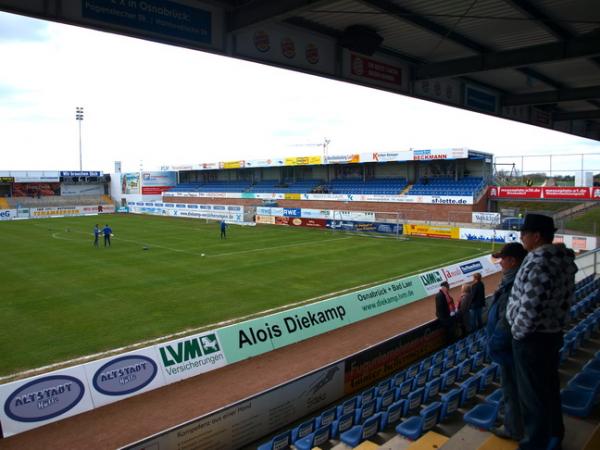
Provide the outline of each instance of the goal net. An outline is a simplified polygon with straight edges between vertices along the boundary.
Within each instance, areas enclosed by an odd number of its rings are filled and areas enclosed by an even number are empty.
[[[354,234],[359,234],[362,236],[382,238],[393,238],[401,240],[408,240],[407,236],[403,235],[403,226],[404,220],[403,213],[399,212],[355,211],[332,210],[332,214],[331,229],[336,232],[344,232]]]

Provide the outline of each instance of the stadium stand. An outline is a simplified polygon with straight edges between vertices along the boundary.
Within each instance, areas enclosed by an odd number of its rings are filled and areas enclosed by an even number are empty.
[[[59,196],[35,198],[23,197],[5,198],[10,208],[25,208],[48,207],[64,207],[76,205],[96,205],[100,204],[105,205],[109,205],[113,204],[111,199],[105,195],[101,196],[91,195],[93,196]]]
[[[411,442],[424,444],[415,448],[432,448],[430,442],[445,443],[451,448],[494,448],[489,446],[464,447],[469,428],[487,432],[503,414],[502,392],[499,387],[500,379],[499,366],[490,360],[485,350],[487,338],[483,329],[463,338],[363,391],[332,406],[316,416],[304,419],[299,425],[278,433],[269,441],[257,447],[261,450],[292,448],[307,449],[316,447],[333,449],[362,448],[407,448]],[[595,344],[600,327],[600,280],[591,275],[577,283],[574,302],[571,308],[571,326],[565,334],[564,344],[561,350],[561,372],[565,372],[565,362],[587,343]],[[596,351],[588,361],[573,370],[561,393],[564,415],[585,418],[598,411],[600,403],[600,351]],[[488,433],[476,435],[482,443],[495,438]],[[453,428],[446,426],[449,422],[458,422],[458,427]],[[295,440],[302,429],[306,432]],[[423,378],[425,387],[420,387]],[[454,440],[457,446],[451,447]]]
[[[433,177],[429,178],[420,178],[418,183],[414,184],[407,194],[414,195],[438,195],[461,196],[476,196],[485,186],[484,178],[476,177],[466,177],[458,180],[454,180],[449,177]]]
[[[343,179],[336,179],[331,181],[327,186],[328,192],[334,194],[363,194],[386,195],[395,195],[400,194],[407,184],[407,180],[404,178],[376,178],[364,181]]]

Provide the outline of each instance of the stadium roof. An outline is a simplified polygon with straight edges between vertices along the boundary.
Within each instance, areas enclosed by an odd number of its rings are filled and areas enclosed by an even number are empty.
[[[240,58],[373,87],[600,140],[600,4],[595,0],[264,0],[166,1],[98,0],[77,2],[26,0],[0,0],[1,10],[103,30]]]

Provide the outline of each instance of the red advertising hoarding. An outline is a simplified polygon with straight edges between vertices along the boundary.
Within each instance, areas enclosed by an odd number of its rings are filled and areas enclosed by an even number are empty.
[[[566,199],[587,200],[591,198],[590,188],[586,187],[543,187],[543,198],[550,199]]]
[[[303,218],[281,217],[275,217],[275,224],[279,225],[298,226],[316,228],[326,228],[328,220],[324,219],[309,219]]]
[[[168,191],[173,187],[171,186],[149,186],[147,187],[143,186],[142,189],[142,195],[160,195],[164,192]]]
[[[596,187],[535,187],[517,186],[505,187],[491,186],[489,189],[489,195],[493,198],[533,199],[571,200],[600,200],[600,188]]]

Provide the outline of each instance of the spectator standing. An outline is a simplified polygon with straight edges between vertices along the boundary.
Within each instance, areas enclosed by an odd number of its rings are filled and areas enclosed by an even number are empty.
[[[470,333],[471,329],[470,311],[472,300],[472,287],[468,284],[463,284],[461,288],[461,295],[458,308],[461,327],[464,335]]]
[[[473,331],[483,327],[483,309],[485,306],[485,287],[482,281],[481,273],[478,272],[473,275],[472,294],[473,298],[471,304],[471,330]]]
[[[523,436],[523,423],[516,380],[514,360],[512,350],[512,337],[509,324],[506,318],[506,310],[508,301],[517,272],[527,254],[527,252],[520,243],[508,243],[500,251],[492,256],[500,260],[503,277],[493,296],[488,315],[488,320],[486,330],[488,338],[487,351],[493,361],[499,364],[501,370],[502,388],[504,404],[504,419],[503,428],[492,428],[491,431],[499,437],[519,441]]]
[[[106,246],[111,247],[111,243],[112,229],[110,228],[108,224],[107,223],[103,229],[104,243],[105,248]]]
[[[560,393],[559,366],[559,350],[563,342],[563,330],[574,292],[574,276],[577,270],[574,260],[574,252],[561,244],[552,244],[556,230],[552,217],[536,214],[527,214],[521,229],[521,241],[529,252],[517,273],[507,306],[506,318],[511,327],[512,347],[515,363],[515,371],[524,426],[524,436],[520,443],[520,449],[560,448],[564,433]]]
[[[454,342],[455,337],[455,322],[454,317],[456,314],[456,307],[453,299],[449,291],[449,285],[447,281],[443,281],[440,286],[440,289],[435,298],[436,306],[436,315],[445,331],[448,343]]]

